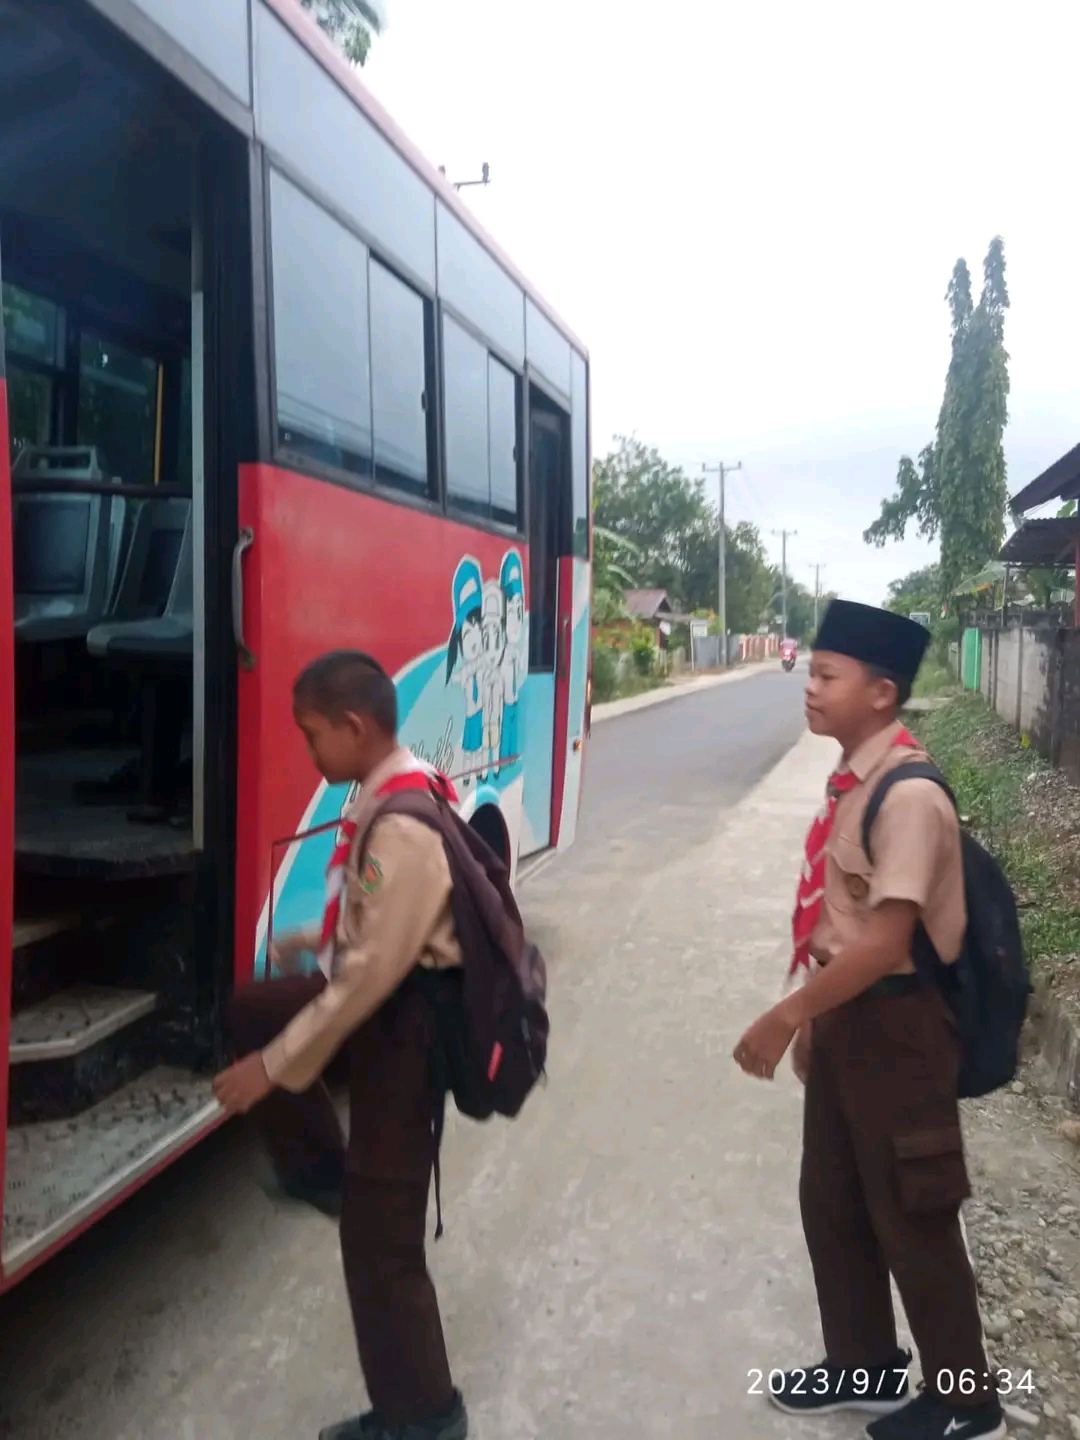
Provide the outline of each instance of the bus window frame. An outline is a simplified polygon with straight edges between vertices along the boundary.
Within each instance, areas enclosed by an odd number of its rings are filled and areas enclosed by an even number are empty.
[[[508,354],[411,271],[381,250],[368,233],[275,151],[261,145],[260,185],[257,195],[253,186],[253,203],[261,212],[262,276],[255,275],[257,297],[266,297],[263,318],[265,345],[259,357],[258,373],[265,371],[263,395],[266,412],[261,439],[264,452],[276,467],[352,491],[450,520],[465,527],[527,544],[523,441],[525,375]],[[429,432],[429,466],[433,483],[429,497],[378,482],[373,475],[358,475],[281,444],[278,418],[274,302],[274,255],[270,189],[273,170],[361,242],[373,259],[425,301],[425,337]],[[445,410],[442,321],[444,311],[514,375],[517,383],[518,460],[518,524],[513,525],[469,512],[453,505],[447,487],[444,415]]]
[[[436,331],[439,347],[438,379],[440,423],[440,466],[443,483],[444,511],[447,517],[456,523],[504,538],[528,544],[526,497],[527,446],[523,437],[526,415],[524,398],[527,376],[508,354],[451,304],[440,299],[437,309]],[[454,504],[448,486],[445,425],[441,423],[445,409],[445,368],[442,362],[443,316],[447,316],[515,376],[516,383],[517,469],[518,510],[516,525],[478,514],[464,506]]]
[[[86,333],[115,344],[154,364],[158,372],[160,389],[155,404],[155,427],[162,427],[162,458],[159,483],[166,485],[176,484],[177,453],[164,443],[178,403],[179,373],[182,363],[191,358],[190,348],[138,327],[127,326],[69,296],[64,287],[54,284],[46,290],[33,278],[28,282],[18,270],[7,283],[56,305],[60,313],[62,361],[55,365],[16,353],[10,357],[9,367],[46,377],[52,384],[49,444],[65,446],[78,445],[79,402],[82,372],[82,340]]]
[[[421,297],[425,305],[425,384],[437,380],[440,365],[429,344],[436,297],[425,284],[400,264],[389,260],[373,245],[369,235],[277,155],[262,146],[261,187],[253,201],[261,210],[261,234],[263,249],[262,282],[255,293],[266,298],[262,320],[266,345],[258,370],[266,408],[265,433],[260,437],[265,452],[274,466],[352,491],[435,515],[444,514],[440,436],[441,406],[437,401],[435,417],[428,406],[428,444],[431,493],[427,496],[378,482],[373,475],[356,474],[284,445],[280,437],[277,391],[273,230],[271,196],[271,174],[273,170],[360,242],[376,261]],[[370,315],[367,340],[370,348]]]

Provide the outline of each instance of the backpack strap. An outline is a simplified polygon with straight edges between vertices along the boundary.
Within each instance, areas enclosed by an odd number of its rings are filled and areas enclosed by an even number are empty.
[[[862,847],[872,865],[871,833],[887,794],[895,784],[908,779],[923,779],[931,781],[944,791],[954,808],[958,809],[954,794],[940,770],[929,761],[912,761],[894,767],[881,777],[870,796],[862,819],[861,836]],[[920,917],[917,923],[912,938],[912,956],[917,972],[924,981],[938,980],[944,967]]]
[[[906,779],[924,779],[932,781],[944,791],[955,809],[957,805],[954,795],[941,771],[929,761],[913,761],[893,767],[879,780],[869,799],[862,819],[861,838],[862,848],[873,864],[873,857],[870,843],[872,830],[888,792],[897,783]]]

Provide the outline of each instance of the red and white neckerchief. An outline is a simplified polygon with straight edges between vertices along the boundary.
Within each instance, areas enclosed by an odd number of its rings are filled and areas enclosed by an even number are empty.
[[[834,772],[827,783],[825,803],[808,831],[793,920],[794,955],[789,972],[789,979],[795,976],[801,968],[809,969],[811,940],[820,917],[824,894],[826,866],[826,851],[840,798],[861,783],[852,770]],[[895,747],[920,748],[906,728],[901,727],[891,744]]]
[[[342,818],[336,832],[335,843],[326,871],[326,900],[320,936],[318,963],[327,980],[331,979],[337,932],[348,861],[358,829],[358,821]],[[389,778],[376,790],[376,799],[407,790],[428,790],[450,803],[456,803],[458,797],[451,780],[441,772],[417,762],[415,766]]]

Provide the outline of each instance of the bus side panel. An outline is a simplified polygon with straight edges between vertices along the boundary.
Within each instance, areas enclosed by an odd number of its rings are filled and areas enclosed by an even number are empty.
[[[274,878],[273,932],[319,923],[323,904],[324,872],[333,842],[332,832],[299,843],[273,844],[337,819],[347,798],[346,787],[327,787],[316,773],[292,717],[292,682],[303,667],[325,651],[347,647],[371,652],[396,679],[402,742],[455,778],[466,817],[485,804],[500,808],[513,835],[519,827],[526,735],[520,734],[516,753],[490,764],[464,750],[467,692],[481,695],[499,722],[505,688],[494,664],[476,656],[469,671],[458,647],[448,675],[448,645],[458,623],[453,596],[498,588],[508,550],[518,551],[527,578],[527,553],[521,543],[459,525],[444,517],[267,465],[241,467],[238,522],[253,531],[254,543],[243,559],[245,641],[254,654],[254,667],[239,674],[236,983],[264,976],[271,874]]]
[[[2,1234],[9,1080],[8,1069],[12,968],[14,834],[15,791],[13,578],[11,523],[11,492],[7,398],[3,367],[3,326],[0,320],[0,738],[0,859],[0,1230]]]
[[[586,703],[590,637],[591,605],[591,564],[585,560],[576,558],[562,562],[568,571],[572,594],[571,613],[570,667],[568,691],[568,743],[562,799],[561,823],[558,832],[558,849],[566,849],[575,840],[580,799],[586,728]]]

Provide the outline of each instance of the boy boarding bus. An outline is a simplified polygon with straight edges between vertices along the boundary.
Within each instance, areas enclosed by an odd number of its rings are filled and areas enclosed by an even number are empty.
[[[0,279],[0,730],[0,1291],[16,1281],[220,1122],[208,1080],[221,1057],[223,1005],[234,985],[264,974],[267,924],[283,931],[316,915],[345,788],[316,783],[290,711],[292,678],[320,652],[349,647],[374,653],[396,681],[403,744],[453,778],[465,816],[518,873],[573,841],[587,727],[590,571],[587,351],[484,233],[445,181],[408,142],[294,0],[0,0]]]

